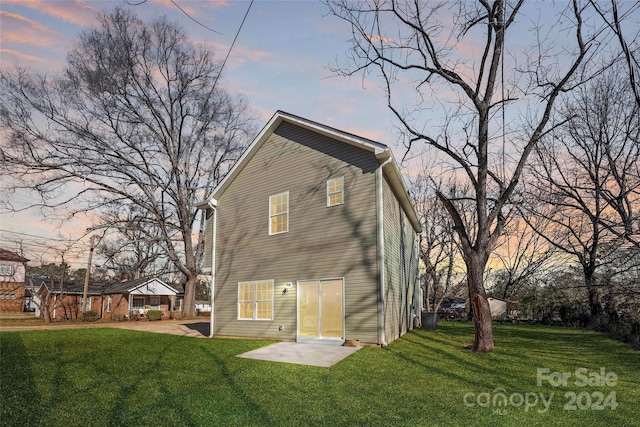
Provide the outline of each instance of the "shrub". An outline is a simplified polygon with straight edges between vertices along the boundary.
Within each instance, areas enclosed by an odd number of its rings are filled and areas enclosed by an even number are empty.
[[[177,320],[178,320],[182,319],[182,315],[181,311],[171,311],[170,314],[170,319]]]
[[[625,317],[618,319],[611,319],[609,316],[603,315],[593,317],[590,326],[594,330],[602,332],[614,339],[628,344],[633,348],[640,350],[640,321],[633,318]]]
[[[147,318],[151,321],[156,320],[160,320],[162,317],[162,311],[158,310],[148,310],[147,314]]]
[[[112,313],[110,316],[111,320],[119,322],[125,320],[125,316],[121,314]]]
[[[85,322],[93,322],[98,320],[99,319],[98,314],[97,312],[90,310],[91,311],[86,311],[82,313],[81,321]]]

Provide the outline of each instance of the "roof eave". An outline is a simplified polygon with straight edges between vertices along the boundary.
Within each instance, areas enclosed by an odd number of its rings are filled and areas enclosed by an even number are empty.
[[[417,212],[410,198],[409,193],[401,173],[398,167],[391,150],[387,149],[386,151],[376,156],[382,166],[383,172],[387,178],[394,193],[416,233],[421,233],[422,229]]]

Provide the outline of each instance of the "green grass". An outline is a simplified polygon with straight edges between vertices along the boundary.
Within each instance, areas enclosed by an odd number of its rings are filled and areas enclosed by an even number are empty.
[[[0,333],[0,426],[135,426],[160,425],[165,426],[376,425],[473,426],[640,425],[640,353],[597,333],[576,329],[515,325],[495,325],[497,350],[487,355],[474,355],[461,347],[471,339],[473,328],[467,324],[444,323],[435,331],[413,331],[385,348],[364,348],[331,368],[321,368],[238,358],[234,356],[267,344],[263,341],[191,338],[116,329],[84,329]],[[519,395],[554,394],[549,410],[543,414],[543,403],[527,410],[522,406],[477,405],[477,396],[494,398],[501,391],[519,403]],[[565,410],[564,405],[571,402],[565,393],[582,394],[581,406],[597,391],[608,395],[615,391],[617,408]],[[575,385],[575,369],[585,368],[590,372],[599,372],[601,367],[618,375],[616,386],[582,387]],[[541,387],[536,384],[537,368],[549,368],[551,372],[571,372],[567,386],[551,387],[546,381]]]

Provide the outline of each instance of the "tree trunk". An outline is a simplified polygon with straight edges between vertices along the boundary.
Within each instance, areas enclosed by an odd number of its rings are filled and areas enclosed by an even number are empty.
[[[470,293],[470,303],[473,315],[473,319],[475,331],[474,341],[470,348],[474,353],[486,353],[494,350],[494,340],[492,326],[492,319],[489,304],[483,284],[483,275],[485,263],[482,262],[479,255],[474,253],[467,257],[468,282]]]
[[[196,276],[189,276],[186,281],[185,288],[183,306],[182,312],[184,317],[188,318],[196,316],[195,304],[196,284]]]
[[[603,310],[598,291],[596,287],[596,280],[594,276],[595,268],[588,267],[584,269],[585,279],[585,285],[587,289],[590,312],[591,316],[597,316],[603,314]]]
[[[48,297],[43,301],[41,301],[41,311],[45,324],[47,324],[51,323],[51,318],[49,306],[49,299]]]

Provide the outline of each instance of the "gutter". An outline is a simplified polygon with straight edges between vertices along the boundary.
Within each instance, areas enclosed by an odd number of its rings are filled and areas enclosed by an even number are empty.
[[[215,278],[216,268],[215,264],[216,258],[216,249],[217,219],[217,207],[218,203],[216,199],[213,198],[208,201],[208,205],[213,211],[212,238],[211,284],[211,302],[210,325],[210,329],[209,338],[213,338],[214,334],[215,308],[214,304],[215,300]]]
[[[386,303],[385,296],[386,292],[385,285],[386,280],[384,263],[385,257],[384,235],[383,198],[383,167],[393,161],[393,157],[390,151],[386,150],[377,157],[381,163],[379,168],[376,171],[376,202],[378,251],[377,257],[380,299],[380,309],[379,318],[381,324],[379,330],[379,340],[382,347],[386,347],[388,344],[386,340]]]

